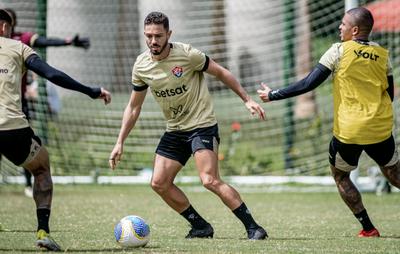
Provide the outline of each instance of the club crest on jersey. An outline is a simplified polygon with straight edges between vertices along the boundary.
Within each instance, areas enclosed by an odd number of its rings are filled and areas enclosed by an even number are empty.
[[[175,76],[179,78],[180,77],[183,75],[183,68],[179,66],[177,66],[173,68],[172,71],[172,72],[174,75]]]

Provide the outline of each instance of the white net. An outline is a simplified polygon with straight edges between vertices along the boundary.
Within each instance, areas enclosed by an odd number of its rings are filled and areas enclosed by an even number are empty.
[[[46,141],[51,157],[53,175],[87,175],[92,169],[102,174],[134,175],[144,168],[151,168],[155,148],[165,128],[165,123],[158,107],[151,96],[147,96],[140,119],[125,144],[124,156],[118,170],[112,173],[108,168],[108,157],[117,138],[123,112],[131,91],[130,81],[131,69],[137,55],[146,49],[143,36],[143,19],[148,12],[156,10],[164,12],[169,16],[172,33],[172,40],[190,43],[233,72],[250,94],[258,101],[256,91],[262,81],[274,88],[283,86],[306,75],[332,43],[338,41],[338,27],[345,8],[345,1],[325,0],[276,1],[268,0],[229,1],[215,0],[163,0],[122,0],[118,1],[102,0],[47,0],[47,37],[63,38],[77,34],[91,39],[91,46],[89,50],[73,47],[53,47],[47,49],[47,62],[87,85],[101,85],[113,92],[113,103],[107,107],[83,95],[58,88],[47,90],[48,97],[59,103],[53,116],[33,99],[31,104],[33,117],[32,124],[36,132]],[[268,116],[267,121],[261,121],[250,116],[240,99],[214,79],[208,77],[208,83],[214,99],[221,137],[220,153],[222,174],[229,175],[280,175],[289,174],[328,175],[328,145],[331,138],[332,120],[332,100],[330,79],[313,92],[294,99],[263,104]],[[44,1],[2,0],[1,7],[13,8],[17,12],[18,20],[17,31],[39,31],[38,4]],[[390,50],[397,84],[400,76],[400,30],[387,32],[382,30],[374,32],[372,38]],[[13,174],[17,169],[5,160],[2,164],[2,174]],[[360,166],[365,169],[374,163],[363,155]],[[189,163],[182,174],[196,174],[193,164]],[[240,131],[232,131],[231,125],[235,122],[240,123]],[[362,6],[376,1],[358,1]],[[399,106],[397,100],[394,104],[397,115]],[[55,91],[59,98],[51,96]]]

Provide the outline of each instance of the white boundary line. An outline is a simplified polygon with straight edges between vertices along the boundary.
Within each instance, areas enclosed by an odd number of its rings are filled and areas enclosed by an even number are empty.
[[[295,183],[321,185],[333,185],[335,184],[332,177],[328,176],[228,176],[223,178],[223,180],[231,184],[248,185],[280,184]],[[93,183],[104,184],[143,184],[150,183],[151,175],[141,175],[139,176],[100,176],[96,178],[92,176],[52,176],[53,183],[58,184],[89,184]],[[201,184],[198,176],[182,176],[175,179],[175,183],[186,183]],[[4,175],[0,182],[5,182],[15,184],[24,184],[25,180],[24,176],[10,176],[4,177]],[[371,184],[374,180],[369,177],[358,177],[358,184]]]
[[[323,191],[323,189],[329,186],[336,191],[336,187],[333,178],[330,176],[228,176],[223,178],[225,182],[243,188],[251,188],[264,189],[268,190],[285,192],[285,191],[304,189],[302,186],[294,187],[279,187],[279,185],[290,184],[292,183],[303,184],[305,188],[314,188],[314,191]],[[133,176],[100,176],[96,177],[90,176],[53,176],[52,179],[54,184],[149,184],[151,179],[151,174],[143,174],[145,175]],[[375,192],[377,188],[377,184],[376,179],[369,177],[358,177],[356,185],[361,192]],[[175,178],[175,183],[191,184],[200,185],[199,177],[195,176],[183,176]],[[25,180],[24,176],[12,176],[4,177],[0,178],[0,183],[20,184],[24,184]],[[399,192],[400,190],[393,187],[393,192]]]

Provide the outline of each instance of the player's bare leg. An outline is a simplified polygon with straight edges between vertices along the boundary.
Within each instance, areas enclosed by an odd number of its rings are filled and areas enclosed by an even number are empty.
[[[225,205],[230,208],[235,215],[241,220],[245,227],[248,234],[248,238],[254,240],[259,240],[264,239],[268,236],[265,230],[255,222],[250,212],[242,200],[238,192],[233,187],[222,181],[219,174],[218,167],[218,162],[217,155],[213,150],[203,149],[195,152],[194,156],[196,164],[203,186],[217,195],[218,195]]]
[[[220,197],[224,204],[233,210],[239,207],[243,202],[238,192],[234,188],[222,181],[219,174],[218,167],[218,161],[216,153],[213,150],[203,149],[196,152],[194,156],[197,168],[198,169],[201,181],[204,187],[211,191]]]
[[[192,206],[187,197],[180,188],[177,187],[173,182],[177,174],[183,166],[179,162],[170,159],[157,154],[156,154],[153,173],[151,182],[151,186],[156,193],[173,209],[181,215],[190,223],[192,228],[189,232],[186,238],[204,238],[213,237],[214,231],[210,224],[202,218]]]
[[[62,249],[60,247],[54,240],[50,235],[49,225],[49,221],[51,205],[52,201],[53,185],[51,177],[49,161],[49,156],[47,150],[43,147],[41,147],[39,152],[33,160],[24,166],[31,171],[34,176],[33,197],[35,201],[37,209],[38,227],[37,234],[37,238],[36,245],[42,248],[52,251],[59,251]]]
[[[40,209],[42,208],[51,209],[52,195],[53,189],[53,185],[50,172],[49,160],[49,156],[46,148],[42,147],[38,155],[29,163],[25,167],[33,173],[34,177],[33,198],[34,198],[37,208]]]
[[[349,172],[345,172],[338,169],[331,165],[330,168],[331,166],[332,175],[334,179],[338,189],[339,193],[343,200],[350,209],[354,214],[358,213],[365,209],[362,200],[360,193],[353,183],[350,178],[350,174]]]
[[[400,188],[400,161],[397,162],[397,163],[391,166],[381,167],[380,167],[382,172],[391,184],[398,188]]]
[[[182,166],[179,162],[156,154],[154,164],[154,168],[152,177],[151,182],[151,186],[154,191],[173,209],[179,213],[183,212],[184,210],[188,208],[190,204],[188,199],[181,189],[180,189],[174,184],[174,180],[178,172],[181,170]]]
[[[350,173],[342,171],[331,165],[330,168],[338,190],[340,195],[343,200],[353,213],[362,225],[364,229],[359,232],[358,236],[361,237],[379,236],[379,232],[375,228],[371,222],[369,217],[363,205],[362,198],[360,193],[353,183],[350,178]]]

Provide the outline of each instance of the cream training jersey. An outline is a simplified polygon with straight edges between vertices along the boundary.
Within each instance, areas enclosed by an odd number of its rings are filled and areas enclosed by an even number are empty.
[[[204,73],[208,66],[208,57],[203,53],[187,44],[175,42],[170,44],[170,51],[167,57],[159,61],[153,60],[150,51],[148,50],[137,57],[132,73],[132,82],[134,90],[143,90],[149,87],[155,99],[161,108],[164,115],[167,121],[167,131],[189,131],[198,128],[208,127],[217,123],[213,107],[212,100],[205,82]]]
[[[0,37],[0,130],[8,130],[24,128],[30,126],[22,110],[21,97],[21,80],[24,73],[26,72],[25,61],[31,54],[36,54],[34,50],[21,42],[3,37]]]
[[[386,90],[388,86],[387,76],[392,75],[392,69],[387,50],[372,42],[368,42],[346,41],[346,42],[333,44],[331,48],[320,58],[320,63],[330,69],[333,73],[334,116],[334,122],[333,133],[335,137],[343,143],[364,145],[377,143],[386,140],[392,134],[393,116],[392,105],[390,97]]]

